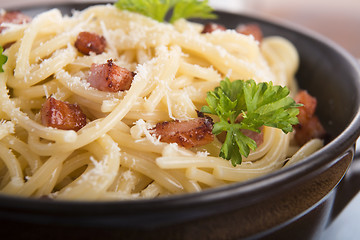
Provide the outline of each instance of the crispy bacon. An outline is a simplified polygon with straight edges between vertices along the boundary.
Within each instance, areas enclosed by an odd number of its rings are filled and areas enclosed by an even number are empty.
[[[261,29],[258,24],[250,23],[248,24],[242,24],[237,26],[236,31],[239,33],[247,35],[251,35],[259,42],[261,42],[263,38],[263,34]]]
[[[41,118],[42,124],[46,126],[64,130],[73,130],[77,131],[86,125],[86,116],[77,104],[72,104],[58,100],[52,97],[49,97],[42,106],[40,114],[41,114]]]
[[[206,24],[205,23],[202,33],[211,33],[217,30],[221,31],[225,31],[226,29],[226,27],[220,24],[215,23],[211,22]]]
[[[302,145],[314,138],[324,138],[326,134],[325,130],[315,113],[317,102],[316,98],[312,97],[307,91],[304,90],[299,92],[295,98],[295,101],[304,105],[299,108],[299,114],[298,116],[299,124],[294,126],[295,132],[295,139],[298,144]]]
[[[310,118],[309,118],[305,124],[299,124],[295,126],[295,131],[296,129],[295,135],[295,139],[296,141],[300,146],[303,145],[310,140],[315,138],[319,138],[321,139],[325,137],[326,132],[318,118],[319,117],[314,116]]]
[[[28,16],[24,14],[19,11],[9,11],[11,12],[7,12],[0,16],[0,25],[3,23],[4,23],[23,24],[31,21],[31,17]],[[7,27],[1,26],[0,27],[0,33]]]
[[[106,64],[92,64],[90,71],[90,75],[88,81],[92,87],[102,91],[113,92],[124,91],[130,89],[135,73],[125,68],[117,66],[112,60],[108,60]]]
[[[106,47],[106,41],[104,37],[99,35],[95,33],[85,32],[80,32],[75,42],[75,46],[78,50],[80,52],[86,55],[90,55],[90,52],[94,52],[96,54],[100,54],[104,52]]]
[[[311,96],[307,91],[303,90],[302,90],[296,95],[295,100],[298,103],[300,103],[304,105],[304,106],[299,108],[299,113],[298,118],[300,123],[306,123],[314,114],[316,109],[317,103],[317,102],[316,98]]]
[[[201,117],[190,120],[184,121],[174,120],[176,121],[167,121],[158,123],[150,132],[157,137],[160,137],[160,142],[172,143],[176,143],[180,146],[187,148],[190,148],[207,144],[213,141],[214,137],[212,133],[213,125],[213,120],[209,117]]]

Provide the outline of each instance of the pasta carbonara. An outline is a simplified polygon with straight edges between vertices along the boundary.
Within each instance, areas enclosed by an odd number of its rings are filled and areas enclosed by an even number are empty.
[[[190,192],[197,192],[208,188],[255,178],[276,170],[304,158],[322,146],[322,141],[317,139],[312,140],[300,149],[292,144],[293,134],[285,134],[279,129],[264,127],[262,144],[245,159],[242,164],[235,167],[228,161],[218,157],[222,141],[217,138],[205,145],[185,148],[176,143],[161,142],[161,136],[154,135],[151,131],[157,123],[168,121],[185,121],[198,118],[197,112],[205,103],[206,93],[218,86],[220,81],[227,76],[230,80],[243,79],[253,79],[257,82],[268,82],[289,87],[294,94],[297,90],[294,77],[299,61],[297,51],[289,41],[281,37],[266,37],[260,43],[250,36],[231,30],[202,33],[203,25],[180,19],[173,24],[159,22],[138,14],[120,10],[110,5],[97,5],[64,17],[59,10],[55,9],[40,14],[25,24],[3,24],[8,28],[0,34],[0,46],[7,46],[3,52],[8,58],[0,77],[0,193],[27,197],[48,196],[55,199],[80,200],[106,200],[148,198]],[[48,117],[43,111],[45,102],[50,98],[80,109],[85,116],[83,125],[78,129],[64,129],[44,125],[42,118]],[[108,74],[113,65],[121,67],[116,70],[131,77],[131,86],[121,91],[106,91],[88,81],[92,75]],[[98,54],[95,50],[83,54],[75,44],[81,32],[96,33],[107,45]]]

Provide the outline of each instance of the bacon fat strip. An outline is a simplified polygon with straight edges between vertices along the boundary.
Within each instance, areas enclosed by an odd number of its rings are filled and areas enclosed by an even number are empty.
[[[187,148],[190,148],[205,145],[213,141],[214,140],[214,136],[212,132],[213,126],[213,120],[209,117],[201,117],[185,121],[181,121],[177,120],[173,121],[168,121],[157,123],[155,127],[149,131],[156,137],[160,139],[161,142],[172,143],[176,143],[180,146]]]
[[[299,124],[294,126],[295,132],[295,139],[298,144],[302,145],[314,138],[324,138],[326,134],[325,130],[315,113],[317,102],[316,98],[312,96],[306,91],[302,90],[296,95],[295,100],[298,104],[299,103],[303,104],[303,106],[299,108],[299,114],[298,116]]]
[[[90,75],[88,81],[92,87],[102,91],[113,92],[124,91],[130,89],[135,73],[125,68],[115,65],[112,60],[108,60],[106,64],[92,64],[90,71]]]
[[[86,55],[90,55],[91,52],[94,52],[96,54],[100,54],[104,52],[106,47],[106,41],[104,37],[99,35],[95,33],[85,32],[80,32],[78,35],[74,45],[78,50],[80,52]]]
[[[80,107],[76,104],[72,104],[58,100],[52,97],[49,97],[42,106],[40,114],[41,114],[41,120],[43,125],[49,127],[65,130],[72,130],[77,131],[86,125],[86,115],[82,111]]]
[[[0,25],[3,23],[22,24],[30,22],[32,20],[31,17],[28,16],[24,14],[19,11],[10,11],[5,13],[0,16]],[[0,33],[4,30],[7,28],[3,26],[0,26]]]

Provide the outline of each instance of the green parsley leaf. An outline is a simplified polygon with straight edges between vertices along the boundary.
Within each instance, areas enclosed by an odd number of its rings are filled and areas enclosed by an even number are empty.
[[[7,59],[8,59],[6,55],[3,55],[3,49],[0,45],[0,72],[4,72],[4,71],[2,67],[7,61]]]
[[[244,80],[238,80],[231,82],[227,77],[225,80],[221,81],[220,86],[209,92],[208,91],[206,100],[208,105],[202,107],[201,112],[215,115],[219,117],[219,122],[214,124],[213,133],[217,135],[223,132],[227,132],[226,137],[220,152],[220,157],[230,160],[233,165],[241,164],[242,160],[242,156],[247,157],[251,150],[255,150],[257,146],[254,140],[248,137],[241,132],[242,129],[246,129],[260,133],[260,126],[266,126],[278,128],[287,133],[293,130],[292,125],[296,125],[298,122],[297,116],[299,113],[298,107],[302,105],[297,103],[289,96],[289,91],[287,87],[275,86],[271,82],[267,83],[265,82],[257,84],[254,80],[242,81]]]
[[[208,0],[201,1],[193,0],[182,0],[184,1],[179,1],[175,4],[172,16],[170,20],[170,23],[172,23],[179,19],[184,18],[186,19],[193,18],[212,19],[216,18],[216,15],[212,13],[213,9],[208,5]]]
[[[208,0],[198,1],[200,0],[118,0],[115,4],[116,7],[120,9],[139,13],[152,18],[160,22],[164,22],[166,17],[171,9],[172,11],[172,15],[170,19],[170,23],[172,23],[179,19],[184,18],[206,18],[211,19],[216,17],[216,15],[212,13],[213,9],[208,5]]]

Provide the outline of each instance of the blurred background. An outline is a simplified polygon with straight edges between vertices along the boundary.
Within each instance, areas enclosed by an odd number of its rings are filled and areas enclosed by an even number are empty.
[[[209,2],[217,9],[234,12],[242,12],[254,14],[282,20],[304,26],[321,34],[335,41],[356,57],[360,59],[360,0],[278,0],[210,0]]]
[[[209,2],[215,9],[238,13],[244,12],[278,19],[301,25],[320,33],[335,41],[355,56],[360,59],[360,0],[209,0]],[[51,2],[52,4],[59,3],[84,2],[105,3],[117,1],[115,0],[0,0],[0,8],[7,8],[17,6],[41,5]]]
[[[236,13],[244,13],[257,15],[280,21],[284,21],[305,27],[321,34],[337,43],[345,49],[356,58],[360,60],[360,0],[261,0],[209,0],[210,4],[217,10],[221,10]],[[360,226],[358,221],[360,220],[360,195],[359,193],[326,231],[320,240],[355,240],[360,239]],[[0,8],[24,7],[29,5],[53,3],[85,2],[83,0],[0,0]],[[91,2],[112,2],[105,0],[90,0]],[[357,145],[360,146],[360,140]]]

